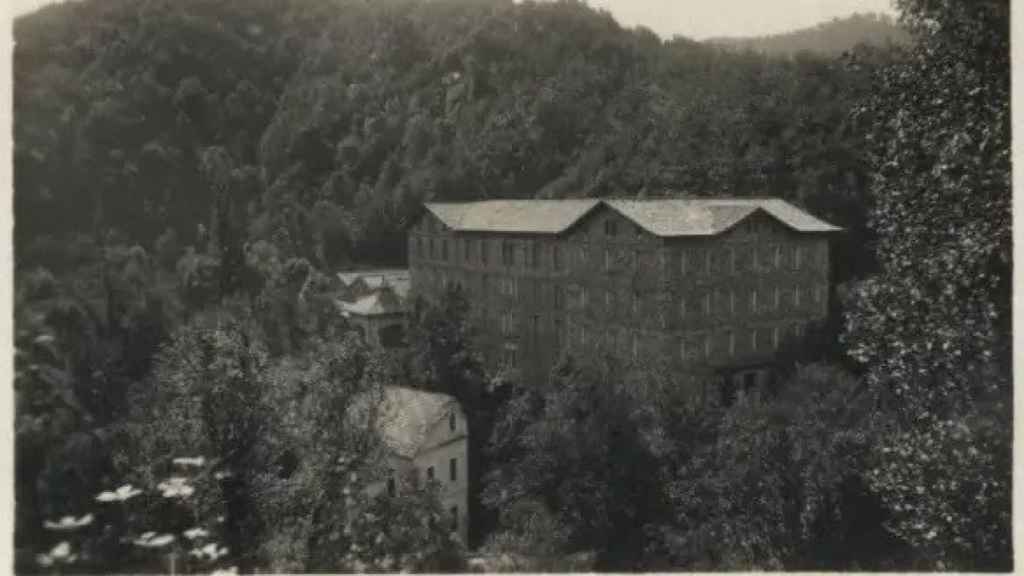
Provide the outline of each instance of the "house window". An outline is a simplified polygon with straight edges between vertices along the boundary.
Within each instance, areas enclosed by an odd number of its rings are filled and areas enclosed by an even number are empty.
[[[639,338],[635,331],[632,335],[632,356],[635,361],[639,356]]]
[[[443,239],[442,242],[442,260],[447,261],[448,259],[448,243],[447,239]]]
[[[709,249],[704,252],[704,275],[711,275],[712,265],[712,251]]]
[[[613,237],[617,235],[617,222],[613,220],[609,220],[605,222],[605,234],[608,236]]]
[[[704,339],[704,355],[705,359],[710,359],[712,355],[713,351],[713,345],[712,336],[709,334],[705,334]]]
[[[728,353],[730,357],[735,356],[735,333],[731,330],[727,332],[728,348]]]
[[[749,311],[753,314],[757,313],[758,309],[758,294],[756,289],[752,289],[750,293],[749,302]]]
[[[586,246],[580,246],[578,249],[578,262],[579,266],[586,266],[588,262],[588,250]]]
[[[485,297],[488,293],[488,275],[483,273],[480,277],[480,288],[481,292]]]
[[[758,331],[756,328],[751,331],[751,351],[758,351]]]
[[[531,249],[530,266],[534,268],[538,267],[540,259],[540,247],[539,242],[535,241],[531,243],[530,251]]]
[[[685,276],[688,270],[688,256],[686,250],[680,252],[680,270],[682,275]]]
[[[432,259],[436,259],[436,242],[435,238],[430,238],[429,244],[430,246],[430,258]]]
[[[427,468],[427,480],[432,482],[435,478],[435,473],[434,468],[435,467],[431,466]]]
[[[449,461],[449,472],[451,482],[456,482],[458,478],[457,477],[457,459],[452,457]]]
[[[459,527],[459,515],[457,506],[453,506],[450,510],[451,516],[451,521],[452,531],[458,531]]]
[[[639,315],[640,309],[640,297],[638,293],[634,291],[632,294],[631,309],[633,315],[635,316]]]
[[[686,362],[688,353],[687,348],[687,342],[685,337],[680,339],[680,359]]]
[[[506,368],[514,368],[518,365],[517,358],[517,347],[513,344],[506,344],[503,350],[503,363]]]
[[[536,339],[539,332],[539,323],[540,315],[533,315],[531,318],[531,337]]]
[[[779,328],[776,326],[772,328],[772,345],[773,349],[777,350],[779,346]]]
[[[586,287],[580,287],[580,308],[585,309],[588,305],[588,292]]]
[[[419,258],[423,256],[423,246],[422,237],[417,236],[416,241],[416,254]]]
[[[486,266],[488,262],[488,243],[487,239],[481,239],[480,244],[480,259],[482,264]]]
[[[554,342],[556,351],[561,350],[563,343],[563,331],[562,320],[556,317],[553,321],[553,330]]]
[[[561,310],[564,306],[564,291],[562,286],[558,284],[553,286],[553,302],[555,310]]]
[[[471,257],[470,259],[471,254],[472,240],[470,239],[465,239],[463,242],[464,262],[469,264]]]
[[[585,324],[580,324],[579,335],[580,333],[580,342],[581,346],[587,346],[587,333]]]
[[[560,246],[556,244],[552,248],[552,265],[555,270],[561,270],[561,265]]]
[[[778,287],[774,287],[773,292],[773,309],[777,311],[780,307],[781,297],[781,292]]]
[[[773,267],[776,269],[782,269],[782,247],[779,245],[773,245]]]
[[[793,269],[797,270],[801,269],[803,256],[803,251],[801,246],[795,246],[793,250]]]
[[[642,230],[641,230],[640,226],[634,226],[635,232],[635,236],[638,238],[640,238],[642,234]]]
[[[512,337],[514,330],[514,317],[512,311],[505,311],[502,316],[502,322],[501,324],[502,334],[507,337]]]
[[[823,290],[821,286],[815,286],[813,294],[813,300],[815,304],[820,304],[823,299]]]
[[[802,291],[800,287],[795,287],[793,294],[793,307],[797,308],[801,307]]]
[[[731,315],[735,315],[735,294],[732,290],[729,293],[729,310]]]
[[[514,257],[515,247],[510,241],[506,241],[502,243],[502,264],[505,266],[514,266]]]
[[[737,271],[737,261],[736,254],[734,249],[730,247],[727,250],[727,257],[728,257],[730,273],[734,275]]]
[[[681,296],[680,301],[680,316],[685,319],[687,312],[687,303],[685,297]]]
[[[389,496],[395,496],[396,492],[396,484],[394,476],[394,470],[389,470],[389,475],[387,481],[387,492]]]
[[[454,412],[453,412],[449,414],[449,428],[452,433],[456,430],[456,416]]]
[[[611,271],[612,267],[612,254],[611,250],[606,248],[604,252],[604,268],[605,272]]]
[[[759,271],[760,265],[759,267],[758,249],[756,245],[751,248],[751,269],[754,271]]]

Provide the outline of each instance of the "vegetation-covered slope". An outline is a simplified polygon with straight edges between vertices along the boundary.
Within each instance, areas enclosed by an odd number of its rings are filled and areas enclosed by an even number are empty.
[[[713,38],[705,41],[710,44],[734,50],[748,50],[773,56],[791,56],[800,52],[806,51],[821,55],[837,56],[852,50],[860,44],[882,47],[907,44],[910,40],[910,34],[898,25],[895,19],[883,14],[866,13],[839,18],[807,28],[779,34],[748,38],[736,37]]]

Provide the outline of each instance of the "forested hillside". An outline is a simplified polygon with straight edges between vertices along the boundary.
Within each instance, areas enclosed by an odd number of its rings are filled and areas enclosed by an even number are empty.
[[[828,22],[824,22],[812,27],[774,35],[745,38],[714,38],[704,41],[709,44],[733,50],[742,51],[748,50],[772,56],[791,56],[797,53],[806,51],[825,56],[838,56],[863,44],[883,48],[893,45],[901,45],[910,42],[910,34],[898,25],[895,19],[883,14],[869,13],[865,14],[854,14],[845,18],[836,18]]]
[[[694,194],[781,195],[847,227],[861,228],[865,176],[856,128],[847,118],[851,103],[869,87],[865,65],[808,56],[784,63],[752,55],[730,54],[681,38],[665,44],[648,31],[624,31],[611,17],[574,2],[515,4],[509,1],[374,2],[317,0],[234,3],[113,0],[55,5],[16,23],[16,180],[17,249],[20,263],[49,262],[75,237],[115,233],[120,241],[150,250],[161,233],[174,234],[181,245],[199,245],[218,193],[231,204],[238,233],[251,241],[264,240],[325,267],[377,260],[403,262],[402,226],[421,200],[497,197]],[[865,270],[869,263],[858,260],[843,275]],[[868,63],[881,55],[860,54]]]
[[[898,0],[900,23],[914,41],[898,46],[849,46],[875,32],[834,34],[845,54],[814,46],[831,24],[793,36],[812,43],[785,57],[624,29],[609,16],[576,1],[450,0],[83,0],[45,8],[15,21],[14,90],[16,570],[21,573],[463,571],[474,554],[523,570],[1011,570],[1011,508],[1012,423],[1009,1]],[[830,321],[781,343],[776,378],[759,402],[722,400],[720,377],[699,363],[682,375],[660,361],[632,363],[613,348],[580,357],[565,349],[546,387],[487,371],[475,346],[472,304],[455,288],[437,303],[416,299],[410,307],[407,349],[370,350],[337,310],[336,268],[405,263],[404,229],[423,200],[665,195],[782,197],[845,229],[834,241]],[[472,542],[453,541],[433,483],[405,481],[395,497],[370,494],[370,481],[386,473],[373,413],[382,388],[396,383],[454,395],[468,415]],[[853,20],[873,30],[891,23]]]

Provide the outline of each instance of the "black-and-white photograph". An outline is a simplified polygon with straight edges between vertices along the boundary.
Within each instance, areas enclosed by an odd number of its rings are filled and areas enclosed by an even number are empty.
[[[1012,528],[1013,402],[1010,0],[11,0],[12,433],[13,571],[19,574],[133,574],[835,571],[1008,572],[1014,569]]]

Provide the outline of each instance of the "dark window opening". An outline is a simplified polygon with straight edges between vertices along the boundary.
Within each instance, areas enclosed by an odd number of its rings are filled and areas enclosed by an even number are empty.
[[[450,508],[451,516],[451,523],[453,531],[457,531],[459,526],[459,520],[458,509],[457,505]]]
[[[453,412],[449,416],[449,425],[450,431],[455,431],[456,429],[456,416]]]
[[[431,466],[427,468],[427,480],[432,482],[435,478],[434,466]]]
[[[396,484],[393,471],[389,472],[389,476],[387,482],[387,492],[389,496],[395,496],[396,492]]]
[[[454,482],[457,481],[457,459],[453,458],[449,462],[450,481]]]

